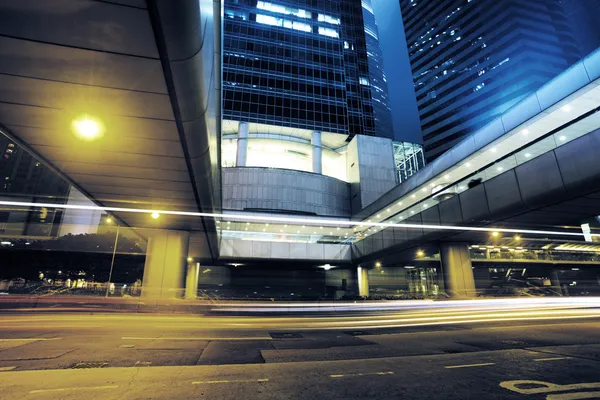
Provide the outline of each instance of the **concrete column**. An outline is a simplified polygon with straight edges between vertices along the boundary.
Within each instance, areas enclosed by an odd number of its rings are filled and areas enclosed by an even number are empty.
[[[322,159],[321,136],[321,132],[317,131],[313,131],[311,140],[312,148],[313,172],[315,173],[322,174]]]
[[[364,297],[368,297],[369,295],[369,286],[368,269],[363,267],[358,267],[357,270],[358,280],[359,296]]]
[[[157,230],[149,237],[144,270],[142,292],[142,297],[147,298],[151,298],[162,299],[182,297],[184,285],[184,276],[189,244],[189,232],[179,231]]]
[[[440,247],[441,262],[446,292],[453,298],[471,298],[475,297],[475,283],[469,251],[468,243],[442,243]]]
[[[200,262],[189,262],[187,265],[187,269],[185,289],[185,299],[196,299],[197,297],[198,284],[199,280]]]
[[[550,277],[551,285],[552,289],[557,291],[558,293],[563,294],[563,292],[560,281],[558,271],[553,269],[550,273]]]
[[[245,167],[247,162],[248,135],[248,131],[249,127],[247,122],[239,122],[238,129],[237,149],[236,158],[236,167]]]

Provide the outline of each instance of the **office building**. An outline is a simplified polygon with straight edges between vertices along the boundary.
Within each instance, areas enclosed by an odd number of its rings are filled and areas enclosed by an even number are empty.
[[[505,0],[496,2],[465,0],[450,0],[442,2],[411,0],[400,0],[423,135],[426,159],[430,161],[445,152],[467,135],[486,125],[507,109],[557,75],[578,59],[579,52],[574,42],[564,9],[560,3],[544,0]]]
[[[224,7],[223,78],[223,120],[294,128],[353,136],[359,134],[392,138],[393,134],[385,76],[383,71],[377,29],[369,0],[361,2],[348,0],[333,1],[285,0],[266,1],[246,0],[226,0]]]

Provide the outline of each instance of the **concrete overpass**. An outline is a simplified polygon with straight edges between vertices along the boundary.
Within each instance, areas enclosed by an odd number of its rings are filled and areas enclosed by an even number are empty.
[[[0,5],[0,121],[2,133],[32,152],[100,206],[211,212],[218,211],[221,205],[219,147],[220,136],[221,6],[219,1],[168,0],[64,1],[59,0],[31,1],[1,0]],[[187,256],[189,232],[194,231],[192,256],[211,260],[218,256],[218,244],[214,221],[165,215],[156,221],[144,213],[115,213],[123,225],[171,230],[169,235],[153,232],[149,252],[157,262],[167,248],[179,248],[179,252],[171,254],[181,265]],[[71,128],[73,121],[83,115],[90,116],[103,125],[104,136],[100,140],[84,141],[74,135]]]

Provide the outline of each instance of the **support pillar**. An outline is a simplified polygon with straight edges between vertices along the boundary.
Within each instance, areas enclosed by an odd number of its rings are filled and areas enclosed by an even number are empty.
[[[357,270],[358,280],[359,296],[364,297],[368,297],[369,295],[369,286],[368,269],[363,267],[358,267]]]
[[[179,231],[157,230],[149,237],[143,277],[142,296],[144,298],[166,299],[173,298],[181,298],[183,294],[185,269],[189,244],[189,232]]]
[[[248,136],[249,127],[247,122],[239,122],[238,129],[237,149],[236,158],[236,167],[245,167],[247,163]]]
[[[552,289],[556,291],[561,294],[563,294],[563,292],[559,277],[558,271],[553,269],[550,273],[550,277],[551,285]]]
[[[197,298],[198,284],[199,280],[200,262],[189,262],[187,265],[187,269],[185,289],[185,299],[192,299],[192,300]]]
[[[440,246],[440,252],[442,268],[446,293],[453,298],[473,298],[476,294],[474,276],[468,247],[468,243],[442,243]]]
[[[313,131],[311,140],[312,148],[313,172],[315,173],[322,174],[322,157],[321,136],[321,132],[317,131]]]

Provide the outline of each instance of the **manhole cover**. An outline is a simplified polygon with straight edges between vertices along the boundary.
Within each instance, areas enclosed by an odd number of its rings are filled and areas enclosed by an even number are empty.
[[[300,333],[296,332],[269,332],[270,336],[275,339],[290,339],[303,338],[303,337]]]
[[[109,364],[108,362],[98,361],[91,361],[89,362],[81,362],[77,363],[69,368],[76,369],[99,368],[101,368]]]

